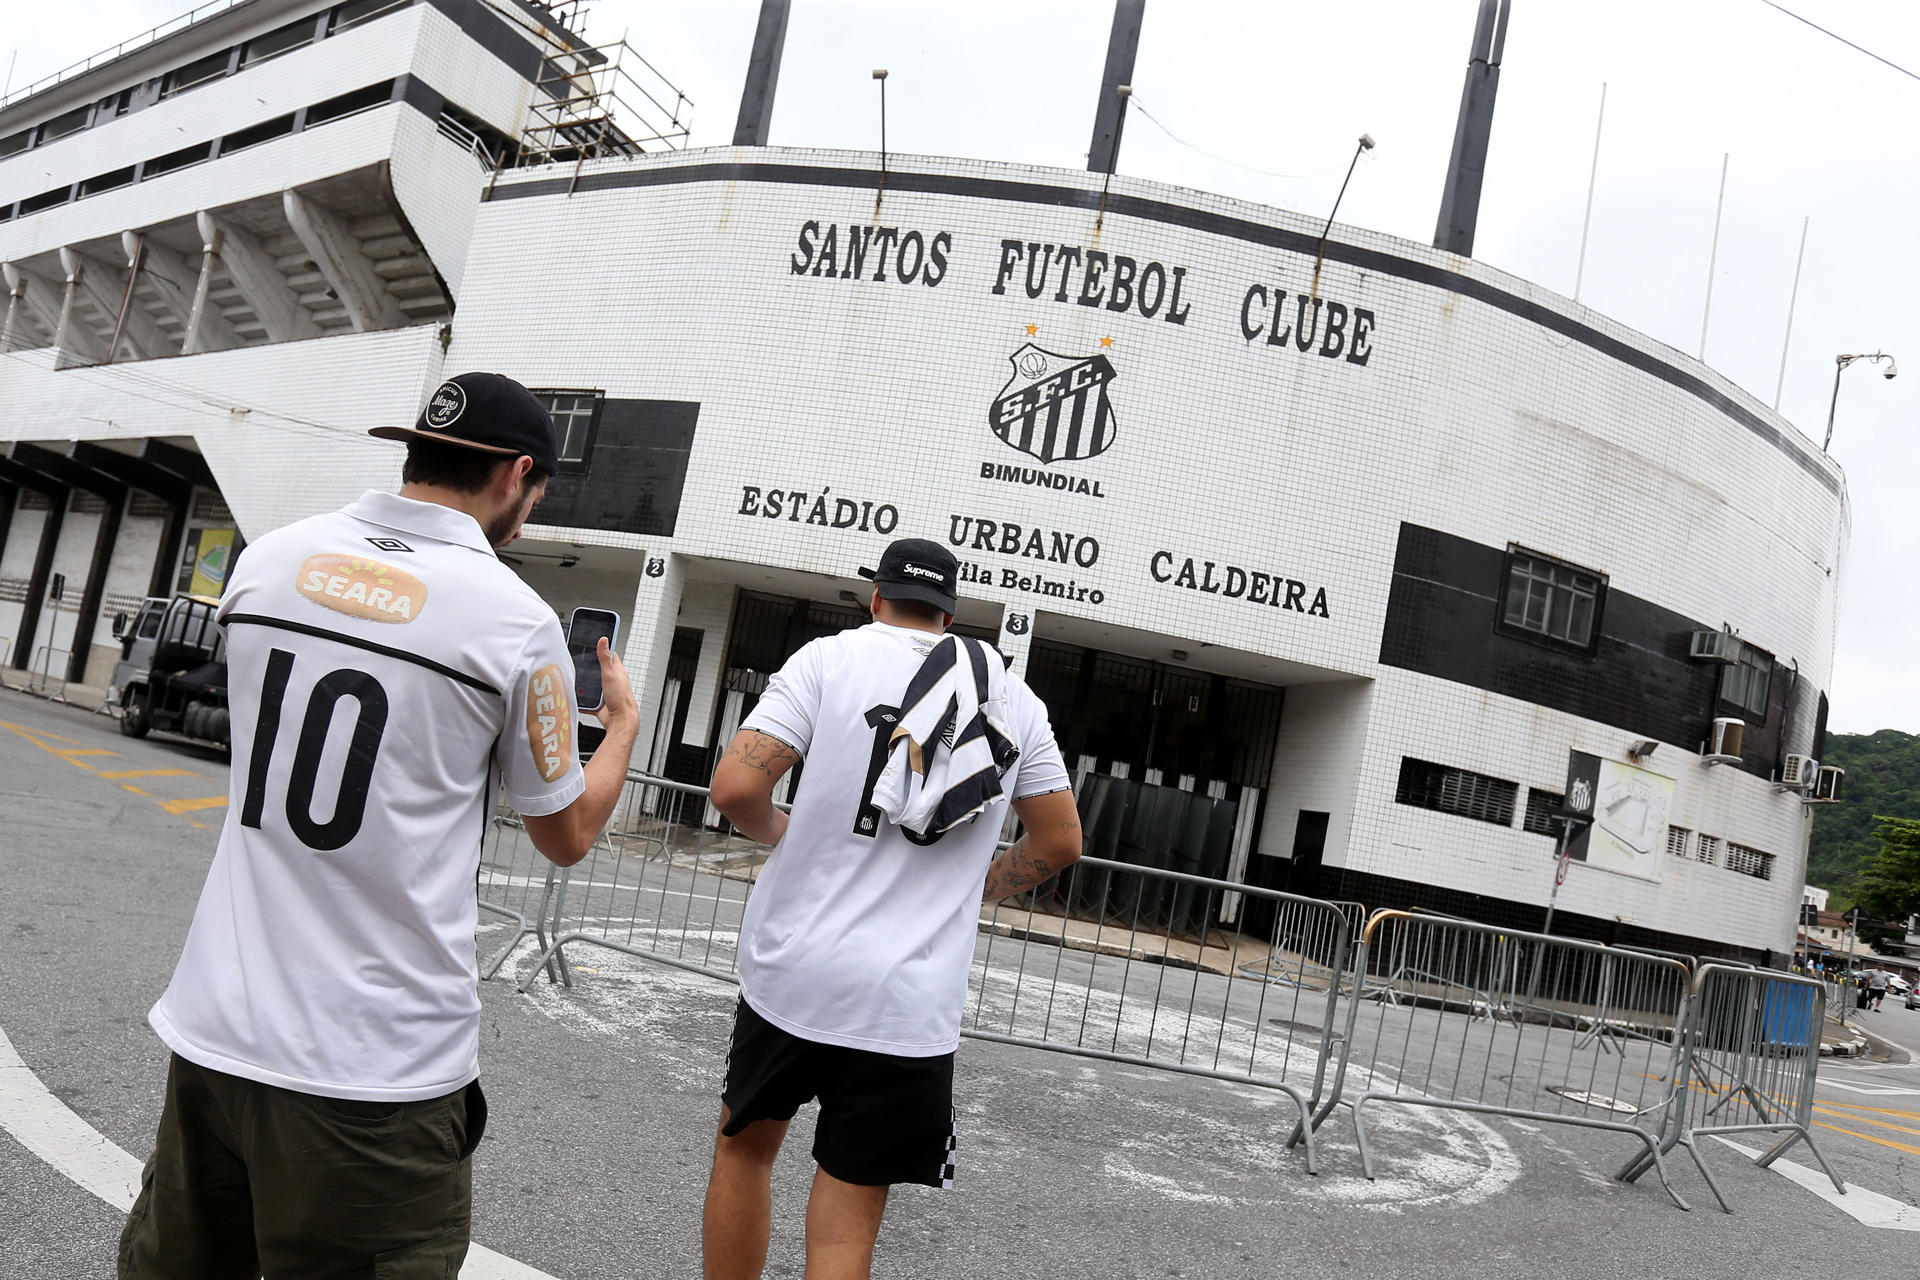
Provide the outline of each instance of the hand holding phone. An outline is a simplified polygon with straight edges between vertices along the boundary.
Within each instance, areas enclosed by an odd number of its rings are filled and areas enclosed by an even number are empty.
[[[606,639],[613,650],[618,648],[619,615],[609,610],[576,608],[571,616],[567,636],[568,648],[575,667],[574,687],[577,707],[584,712],[598,711],[604,704],[605,698],[598,649],[599,640]]]

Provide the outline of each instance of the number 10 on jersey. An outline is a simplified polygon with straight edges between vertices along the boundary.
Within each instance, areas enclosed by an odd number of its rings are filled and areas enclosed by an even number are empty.
[[[362,824],[372,776],[388,716],[387,692],[375,677],[364,671],[341,667],[321,677],[313,686],[299,732],[285,799],[285,814],[292,833],[309,848],[325,851],[341,848],[356,836]],[[267,801],[268,778],[280,730],[283,705],[297,657],[293,653],[276,648],[270,652],[248,766],[246,791],[241,818],[242,826],[260,830]],[[337,703],[344,697],[353,697],[358,707],[329,820],[319,823],[312,815],[316,786]]]

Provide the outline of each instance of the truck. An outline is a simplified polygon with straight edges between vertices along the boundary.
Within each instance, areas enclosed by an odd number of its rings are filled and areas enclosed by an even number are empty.
[[[123,649],[108,692],[108,703],[120,708],[119,725],[123,735],[139,738],[156,729],[230,750],[230,735],[225,638],[216,620],[217,599],[185,594],[173,597],[148,597],[130,620],[124,613],[115,617],[113,633]]]

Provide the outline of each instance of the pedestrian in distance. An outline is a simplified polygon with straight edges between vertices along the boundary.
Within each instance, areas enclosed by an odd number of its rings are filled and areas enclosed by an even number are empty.
[[[814,1177],[806,1216],[806,1280],[865,1280],[891,1184],[951,1187],[957,1170],[953,1068],[981,904],[1036,887],[1079,859],[1082,847],[1078,813],[1044,705],[989,646],[949,632],[957,605],[958,561],[938,543],[905,538],[890,545],[873,571],[872,624],[806,644],[776,675],[715,768],[711,800],[742,835],[775,846],[747,903],[739,949],[741,987],[725,1075],[719,1131],[705,1207],[703,1238],[706,1280],[749,1280],[762,1274],[769,1244],[772,1166],[800,1105],[818,1098]],[[1008,798],[1026,833],[997,858],[995,850]],[[790,817],[771,801],[778,781],[801,766]]]
[[[1867,974],[1867,982],[1871,1011],[1880,1011],[1881,1005],[1886,995],[1891,974],[1882,966],[1876,963],[1875,967]]]
[[[372,430],[408,445],[399,495],[371,490],[348,507],[266,533],[235,563],[217,615],[226,633],[234,760],[228,817],[177,968],[149,1021],[172,1052],[158,1137],[119,1246],[121,1280],[332,1280],[456,1275],[469,1247],[471,1155],[486,1125],[478,1062],[480,1014],[474,934],[478,861],[499,787],[543,855],[566,866],[587,854],[618,800],[639,723],[622,663],[600,642],[606,737],[584,770],[578,758],[572,663],[555,612],[494,555],[516,537],[558,463],[551,418],[521,384],[483,372],[440,384],[414,427]]]

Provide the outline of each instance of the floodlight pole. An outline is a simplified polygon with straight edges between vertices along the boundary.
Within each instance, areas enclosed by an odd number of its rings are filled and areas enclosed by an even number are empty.
[[[1356,148],[1347,173],[1317,242],[1316,257],[1310,294],[1313,299],[1318,300],[1318,284],[1324,257],[1324,249],[1330,229],[1361,154],[1373,148],[1375,143],[1370,134],[1363,133],[1358,139]]]
[[[880,94],[880,151],[881,169],[879,185],[876,195],[875,217],[877,222],[880,211],[888,170],[888,156],[886,130],[886,100],[885,85],[889,73],[885,68],[872,71],[872,78],[879,82]]]

